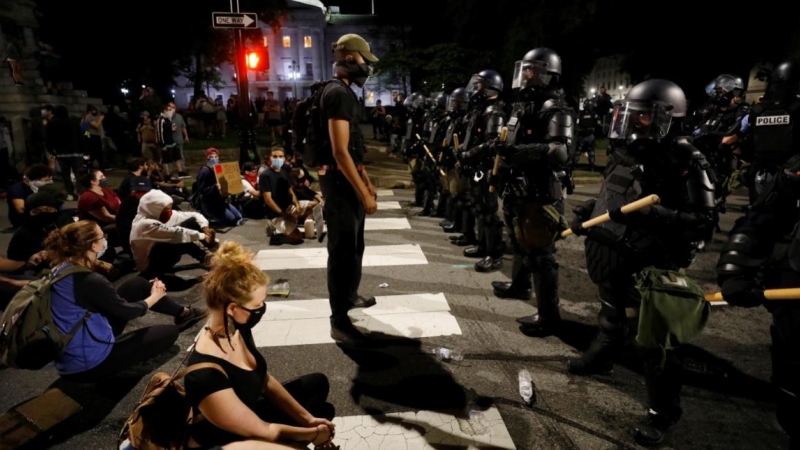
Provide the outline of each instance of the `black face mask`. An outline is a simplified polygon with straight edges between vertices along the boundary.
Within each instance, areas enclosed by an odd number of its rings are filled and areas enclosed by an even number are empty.
[[[372,68],[366,64],[359,64],[353,61],[346,61],[337,62],[338,65],[346,70],[348,79],[359,87],[363,87],[367,80],[372,74]]]
[[[260,308],[256,309],[249,309],[242,306],[236,306],[249,312],[248,320],[244,323],[239,323],[235,320],[232,321],[235,329],[240,330],[244,330],[251,329],[257,325],[260,321],[264,315],[266,311],[266,302]]]

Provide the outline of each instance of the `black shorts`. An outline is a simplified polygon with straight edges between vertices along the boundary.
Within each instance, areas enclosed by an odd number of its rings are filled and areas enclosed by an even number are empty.
[[[162,157],[161,164],[167,164],[172,163],[176,161],[180,161],[181,159],[180,151],[177,145],[172,147],[162,149],[161,153]]]
[[[267,122],[268,126],[273,127],[281,126],[282,124],[281,120],[277,119],[268,119]]]

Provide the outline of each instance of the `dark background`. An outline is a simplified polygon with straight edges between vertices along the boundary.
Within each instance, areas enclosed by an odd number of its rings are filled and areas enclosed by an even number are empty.
[[[465,85],[471,74],[485,68],[495,68],[509,81],[514,63],[533,47],[548,46],[562,55],[565,89],[571,93],[582,93],[583,78],[589,73],[596,58],[618,53],[628,55],[626,67],[634,82],[650,78],[669,78],[683,87],[690,99],[702,96],[702,88],[720,73],[733,73],[747,80],[751,67],[760,62],[774,62],[800,53],[799,13],[779,7],[738,9],[730,4],[682,0],[658,2],[596,0],[592,1],[562,0],[375,0],[376,13],[384,31],[402,23],[413,25],[408,33],[396,36],[406,47],[380,56],[384,64],[378,69],[394,73],[407,71],[414,90],[435,90],[444,84],[446,90]],[[177,69],[193,55],[203,54],[209,67],[230,56],[230,34],[210,29],[210,12],[228,10],[227,0],[170,0],[157,2],[86,0],[77,4],[60,0],[39,0],[41,38],[66,59],[67,75],[77,86],[112,101],[123,84],[138,88],[143,83],[167,93]],[[286,0],[241,0],[241,10],[259,12],[264,20],[276,24],[286,7]],[[371,0],[331,0],[323,3],[340,7],[342,13],[371,13]]]

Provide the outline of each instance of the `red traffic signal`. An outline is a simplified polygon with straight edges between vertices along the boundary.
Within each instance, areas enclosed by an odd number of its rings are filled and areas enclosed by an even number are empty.
[[[269,70],[269,62],[268,53],[265,51],[248,50],[245,54],[246,67],[251,70]]]

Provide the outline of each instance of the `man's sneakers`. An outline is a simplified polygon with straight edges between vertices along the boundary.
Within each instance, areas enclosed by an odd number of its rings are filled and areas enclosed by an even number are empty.
[[[208,310],[191,307],[186,312],[180,316],[174,318],[174,322],[176,326],[178,326],[179,330],[183,331],[189,328],[201,320],[205,319],[208,315]]]

